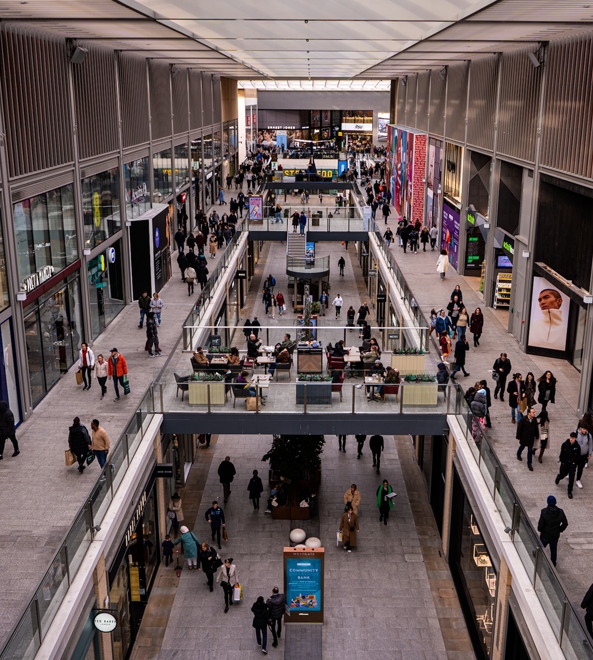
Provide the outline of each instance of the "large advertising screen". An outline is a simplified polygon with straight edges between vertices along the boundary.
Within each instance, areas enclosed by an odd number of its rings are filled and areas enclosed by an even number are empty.
[[[258,196],[250,196],[249,199],[249,219],[256,221],[263,219],[263,210],[262,197]]]
[[[441,245],[441,249],[446,249],[449,256],[449,261],[457,271],[458,267],[458,260],[460,221],[460,212],[455,208],[444,202],[443,207],[442,224]]]
[[[390,116],[389,113],[378,113],[378,140],[384,141],[387,140],[388,134],[388,129]]]
[[[566,345],[570,300],[545,278],[534,276],[533,281],[533,288],[528,346],[558,351],[565,351]]]
[[[286,601],[290,612],[321,612],[322,558],[300,557],[286,558]]]

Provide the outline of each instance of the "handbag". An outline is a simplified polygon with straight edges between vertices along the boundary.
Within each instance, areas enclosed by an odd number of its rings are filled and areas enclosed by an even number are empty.
[[[223,563],[219,556],[217,555],[215,559],[212,562],[212,570],[215,571],[219,569],[223,564]]]
[[[494,381],[498,381],[500,377],[499,373],[495,371],[492,372],[492,377]]]
[[[342,541],[342,533],[343,532],[339,531],[337,533],[337,546],[339,546]]]
[[[167,517],[172,520],[176,519],[176,513],[172,511],[168,511],[167,513]]]
[[[123,377],[125,378],[123,386],[125,396],[130,394],[130,388],[129,381],[126,375]]]
[[[527,409],[527,398],[525,397],[520,401],[519,408],[521,414],[524,414]]]
[[[228,535],[225,527],[224,529],[223,527],[223,535],[222,533],[223,539],[224,541],[228,541]]]
[[[71,450],[66,450],[65,453],[65,465],[68,467],[76,463],[76,459],[74,455]]]
[[[86,457],[86,464],[89,465],[95,460],[95,454],[91,451],[89,450]]]
[[[79,370],[75,373],[76,379],[76,381],[77,385],[81,385],[83,383],[83,379],[81,370]]]

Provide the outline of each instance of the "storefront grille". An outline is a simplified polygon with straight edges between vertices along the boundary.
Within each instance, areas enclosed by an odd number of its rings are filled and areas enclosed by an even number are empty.
[[[486,57],[471,62],[470,84],[468,110],[468,123],[467,140],[468,144],[487,149],[493,149],[495,116],[497,92],[498,64],[498,56]]]
[[[450,66],[448,70],[448,78],[446,132],[447,138],[460,142],[465,142],[466,113],[467,109],[468,63],[464,63]]]
[[[121,113],[122,123],[122,136],[124,148],[148,142],[149,138],[149,130],[147,102],[148,96],[146,61],[142,58],[127,54],[119,53],[118,58]]]

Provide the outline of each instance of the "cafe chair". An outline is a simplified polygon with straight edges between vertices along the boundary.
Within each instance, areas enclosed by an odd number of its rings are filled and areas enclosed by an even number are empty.
[[[234,400],[233,404],[233,408],[236,408],[236,399],[246,399],[250,396],[247,389],[244,386],[244,384],[239,384],[237,385],[232,385],[232,389]]]
[[[278,372],[287,372],[289,377],[289,382],[291,382],[291,376],[292,360],[287,363],[277,363],[275,369],[275,381],[278,382]]]
[[[397,403],[399,400],[398,396],[399,390],[399,384],[387,384],[383,386],[382,394],[383,396],[383,400],[385,400],[385,396],[388,394],[395,394],[396,400]]]
[[[176,397],[177,399],[179,391],[183,392],[182,393],[182,403],[184,400],[184,396],[185,392],[188,392],[189,386],[189,380],[191,380],[191,376],[180,376],[176,373],[174,373],[174,377],[177,385]]]
[[[340,398],[341,403],[343,399],[343,396],[342,392],[345,375],[343,371],[340,376],[340,381],[336,383],[332,383],[332,390],[331,388],[332,393],[335,392],[339,392]]]

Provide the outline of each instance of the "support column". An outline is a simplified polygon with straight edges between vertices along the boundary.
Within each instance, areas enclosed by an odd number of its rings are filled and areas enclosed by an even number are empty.
[[[398,119],[397,116],[397,101],[399,82],[399,78],[391,80],[390,93],[390,124],[397,124]]]
[[[442,541],[442,551],[448,563],[448,555],[451,515],[452,486],[453,480],[453,461],[456,451],[456,443],[454,437],[450,431],[447,453],[446,466],[445,487],[443,507],[443,519],[441,539]]]
[[[93,573],[94,590],[99,608],[107,607],[107,599],[109,595],[109,590],[108,575],[106,569],[104,553],[101,555]],[[113,660],[114,656],[113,651],[111,633],[97,633],[101,641],[101,656],[102,660]]]
[[[508,619],[507,614],[508,602],[511,590],[512,582],[512,577],[503,554],[501,557],[500,568],[498,575],[498,586],[495,604],[494,624],[495,626],[491,651],[491,660],[503,660],[505,644],[507,624]]]
[[[160,538],[164,539],[167,533],[166,528],[167,521],[166,514],[168,506],[168,502],[165,502],[164,495],[164,484],[162,479],[158,478],[156,480],[156,486],[158,509],[158,514]],[[160,429],[153,441],[154,453],[157,463],[163,463],[162,442]]]

